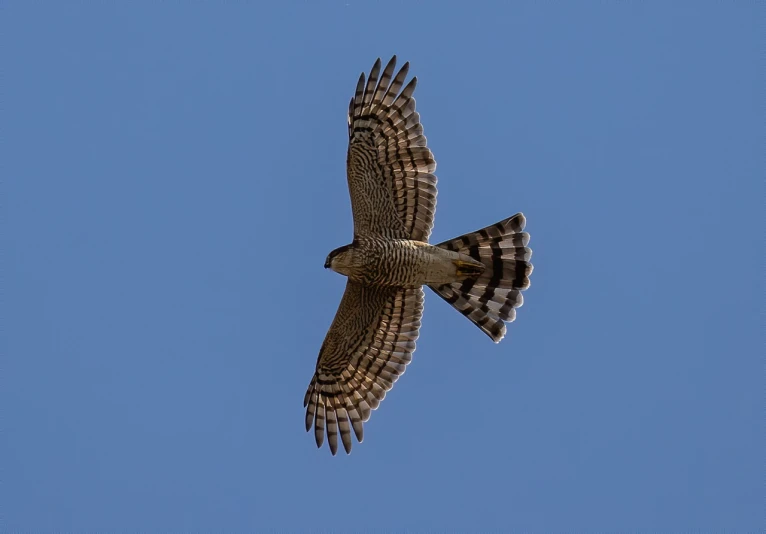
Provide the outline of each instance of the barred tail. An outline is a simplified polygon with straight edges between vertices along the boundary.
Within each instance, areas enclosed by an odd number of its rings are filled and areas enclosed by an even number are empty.
[[[497,343],[503,338],[506,332],[505,322],[513,322],[516,315],[515,309],[523,304],[522,291],[528,288],[533,267],[529,261],[533,252],[527,246],[530,234],[523,232],[526,221],[521,212],[512,217],[480,230],[440,243],[438,247],[468,255],[485,266],[485,270],[479,276],[453,283],[429,287],[474,323]]]

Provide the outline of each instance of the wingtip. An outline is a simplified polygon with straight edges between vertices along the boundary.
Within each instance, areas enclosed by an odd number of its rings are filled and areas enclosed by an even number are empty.
[[[391,70],[390,71],[392,74],[397,62],[397,56],[393,55],[388,61],[384,70],[387,71]]]

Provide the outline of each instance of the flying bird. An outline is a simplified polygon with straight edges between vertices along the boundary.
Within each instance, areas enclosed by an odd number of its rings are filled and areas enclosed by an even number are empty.
[[[433,245],[428,243],[433,224],[437,192],[436,163],[426,141],[413,95],[418,79],[414,77],[404,86],[410,63],[405,63],[395,76],[396,55],[381,72],[381,59],[376,60],[367,78],[362,72],[349,106],[348,125],[347,177],[353,214],[354,241],[331,251],[324,266],[348,277],[346,287],[335,317],[320,350],[316,370],[304,398],[306,431],[313,429],[317,446],[321,448],[326,434],[332,455],[338,451],[338,435],[347,454],[352,449],[352,430],[360,444],[363,439],[363,425],[410,363],[419,334],[424,300],[423,286],[428,286],[497,343],[506,335],[506,322],[512,322],[523,302],[522,291],[529,287],[532,270],[529,234],[524,232],[525,220],[522,212],[482,229]]]

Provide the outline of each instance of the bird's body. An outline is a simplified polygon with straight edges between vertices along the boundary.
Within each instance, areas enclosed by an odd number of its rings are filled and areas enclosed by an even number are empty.
[[[483,271],[483,265],[469,256],[455,251],[448,250],[419,241],[404,239],[389,239],[377,237],[360,238],[336,255],[331,257],[331,268],[341,274],[348,276],[350,280],[363,284],[389,287],[418,288],[424,285],[442,285],[464,280],[468,271],[473,272],[470,267],[479,272]]]
[[[407,62],[394,77],[395,56],[381,72],[378,58],[367,79],[361,74],[348,114],[349,147],[347,157],[347,175],[354,221],[354,241],[331,252],[324,266],[348,277],[347,286],[335,317],[320,350],[315,372],[304,398],[306,431],[313,429],[317,445],[321,447],[326,434],[333,455],[337,452],[339,434],[345,451],[350,453],[352,429],[360,443],[363,438],[363,425],[410,363],[419,333],[423,308],[423,285],[430,288],[498,343],[506,334],[505,323],[513,321],[523,301],[521,292],[529,287],[531,250],[527,246],[530,235],[524,232],[525,218],[521,213],[484,228],[435,245],[429,243],[436,203],[436,163],[428,147],[412,95],[417,81],[416,77],[402,89],[408,70]]]

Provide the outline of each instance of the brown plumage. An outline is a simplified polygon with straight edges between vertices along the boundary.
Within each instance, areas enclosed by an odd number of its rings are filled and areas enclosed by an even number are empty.
[[[531,250],[527,246],[530,235],[524,232],[525,218],[521,213],[488,227],[436,245],[428,244],[436,203],[436,163],[427,145],[413,96],[417,77],[404,86],[408,62],[394,75],[396,59],[395,55],[381,72],[380,58],[375,62],[367,79],[362,73],[349,106],[347,172],[354,222],[354,242],[330,253],[325,266],[349,277],[346,289],[333,322],[321,348],[314,375],[304,398],[306,431],[313,429],[317,446],[322,446],[326,435],[333,456],[338,451],[338,434],[347,454],[352,448],[352,430],[359,442],[363,440],[363,424],[405,370],[415,349],[423,310],[423,284],[430,287],[498,343],[506,333],[505,323],[515,320],[516,310],[523,302],[521,292],[529,287]]]

